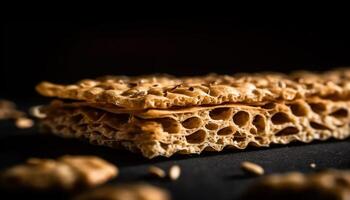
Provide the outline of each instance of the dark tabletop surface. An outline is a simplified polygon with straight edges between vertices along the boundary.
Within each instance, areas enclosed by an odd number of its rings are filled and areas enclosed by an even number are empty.
[[[308,144],[294,143],[286,146],[278,145],[268,148],[250,148],[246,150],[226,151],[218,153],[205,153],[201,155],[179,155],[169,158],[158,158],[150,160],[139,155],[120,150],[110,149],[111,148],[90,145],[82,141],[71,139],[64,139],[48,135],[42,135],[38,133],[35,127],[30,129],[22,130],[17,129],[11,121],[0,121],[0,168],[3,169],[9,166],[20,163],[30,157],[49,158],[54,158],[65,154],[78,155],[97,155],[117,165],[120,170],[120,175],[107,184],[113,184],[135,182],[146,182],[166,188],[171,192],[173,199],[238,199],[242,193],[256,178],[244,174],[240,169],[240,163],[243,161],[251,161],[259,164],[263,166],[268,174],[271,173],[291,171],[293,170],[307,172],[328,168],[337,168],[341,169],[350,168],[350,140],[339,141],[335,140],[331,140],[323,142],[315,142]],[[161,179],[154,179],[147,177],[147,168],[152,164],[156,165],[164,169],[168,169],[171,165],[176,164],[180,165],[182,170],[181,177],[176,181],[172,181]],[[49,199],[66,199],[68,196],[64,194],[49,194],[44,198]],[[313,170],[309,165],[314,162],[318,166]],[[9,199],[13,199],[15,194],[10,194]]]
[[[243,15],[227,15],[232,11],[230,6],[230,12],[224,12],[217,16],[211,12],[206,12],[201,16],[196,14],[192,17],[156,15],[152,17],[142,13],[130,12],[126,15],[120,11],[112,13],[114,17],[103,20],[88,20],[80,23],[71,19],[64,21],[51,21],[45,17],[40,20],[31,21],[26,17],[19,21],[12,20],[9,16],[2,25],[3,61],[0,70],[0,98],[7,98],[17,103],[22,110],[32,105],[50,102],[46,98],[40,97],[33,88],[41,81],[46,80],[58,83],[71,83],[84,78],[93,78],[107,74],[124,75],[137,75],[157,73],[169,73],[175,75],[198,75],[213,72],[221,74],[232,74],[238,72],[255,72],[266,71],[289,72],[293,70],[329,70],[334,67],[350,66],[350,29],[348,25],[349,15],[344,12],[339,12],[335,15],[322,13],[318,14],[307,12],[311,16],[306,16],[299,12],[295,15],[269,14],[263,9],[264,14],[248,12]],[[90,145],[84,142],[75,140],[66,140],[52,136],[38,134],[35,128],[18,131],[11,121],[0,121],[0,170],[12,165],[20,163],[30,157],[53,158],[66,154],[87,155],[96,155],[116,164],[120,170],[120,175],[107,184],[144,181],[169,189],[174,199],[202,199],[238,199],[241,194],[256,178],[245,175],[239,168],[241,161],[251,161],[262,165],[268,174],[293,170],[308,172],[328,168],[350,169],[350,139],[342,141],[332,140],[307,144],[294,143],[289,145],[261,149],[251,148],[244,151],[228,151],[217,153],[205,153],[201,155],[176,156],[169,158],[146,159],[138,155],[123,151]],[[174,164],[179,164],[183,170],[180,179],[174,182],[146,178],[147,169],[150,164],[154,164],[165,169]],[[49,194],[45,199],[65,199],[68,195],[60,194]],[[308,166],[313,162],[317,164],[316,170]],[[21,199],[27,199],[31,196],[22,195]],[[5,199],[2,190],[0,199]],[[13,193],[8,199],[14,199]],[[23,193],[19,190],[16,195]]]

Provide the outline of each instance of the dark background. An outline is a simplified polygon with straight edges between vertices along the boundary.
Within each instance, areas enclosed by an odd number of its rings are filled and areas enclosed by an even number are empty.
[[[288,17],[259,15],[252,16],[248,13],[240,16],[150,17],[122,16],[113,20],[61,21],[17,21],[5,20],[2,25],[2,64],[0,70],[0,98],[7,98],[16,102],[21,109],[27,110],[30,105],[35,105],[46,99],[36,94],[34,87],[39,81],[46,80],[62,83],[76,81],[82,78],[111,74],[139,75],[147,73],[169,73],[177,75],[194,75],[212,72],[230,74],[237,72],[277,71],[284,72],[301,69],[321,71],[341,66],[350,66],[350,44],[349,17],[347,12],[342,16],[326,13],[304,17],[297,13]],[[174,199],[240,199],[241,194],[257,179],[243,173],[239,166],[242,161],[250,161],[263,165],[267,174],[290,171],[310,172],[330,168],[349,169],[350,165],[349,139],[342,141],[331,140],[326,142],[315,142],[308,144],[293,143],[286,145],[274,145],[270,148],[249,148],[243,151],[207,152],[200,155],[177,155],[170,158],[159,158],[148,160],[139,155],[103,147],[95,146],[75,140],[62,139],[52,136],[38,134],[36,127],[28,130],[18,130],[11,121],[4,121],[0,126],[0,170],[22,162],[30,157],[53,158],[66,154],[89,155],[97,155],[117,165],[121,172],[118,178],[108,182],[114,184],[143,181],[163,187],[170,191]],[[146,177],[148,167],[152,164],[167,170],[172,164],[179,164],[183,170],[179,180],[174,182]],[[44,199],[66,199],[66,194],[49,194]],[[18,199],[33,199],[20,191]],[[12,192],[8,198],[2,193],[4,199],[16,199]],[[309,168],[310,163],[317,163],[316,169]]]
[[[297,14],[288,17],[257,15],[223,16],[171,17],[122,16],[112,20],[62,21],[14,21],[8,20],[3,23],[3,45],[2,54],[4,58],[0,73],[1,96],[8,98],[29,98],[38,97],[33,88],[39,81],[46,80],[57,82],[71,82],[79,79],[109,74],[118,74],[133,75],[155,73],[169,73],[177,75],[186,75],[203,74],[211,72],[230,74],[243,71],[250,72],[271,70],[287,72],[295,69],[324,70],[334,67],[350,65],[350,35],[348,17],[325,13],[320,15],[301,16]]]

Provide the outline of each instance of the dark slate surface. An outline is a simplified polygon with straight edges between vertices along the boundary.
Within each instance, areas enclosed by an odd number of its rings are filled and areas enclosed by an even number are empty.
[[[262,165],[268,173],[281,172],[294,170],[306,172],[310,172],[315,170],[329,168],[350,168],[350,140],[340,141],[332,140],[324,142],[316,142],[309,144],[304,144],[296,143],[285,146],[277,146],[261,149],[253,148],[243,151],[227,151],[219,153],[205,153],[201,155],[194,155],[186,156],[180,155],[170,158],[158,158],[150,160],[144,158],[138,155],[123,151],[111,149],[105,147],[93,146],[81,141],[68,139],[62,139],[54,136],[38,134],[35,128],[27,130],[20,130],[16,129],[11,121],[0,121],[0,168],[2,169],[21,162],[30,157],[54,158],[65,154],[80,155],[97,155],[117,165],[120,170],[120,176],[108,183],[115,184],[127,182],[147,182],[164,187],[170,190],[174,199],[214,199],[218,200],[223,199],[239,199],[240,195],[255,178],[247,176],[240,170],[239,166],[242,161],[251,161]],[[177,164],[181,166],[182,172],[180,179],[174,182],[167,180],[154,179],[147,177],[147,169],[150,164],[154,164],[164,169],[168,169],[170,165]],[[38,196],[47,199],[65,199],[70,195],[60,194],[46,194],[46,196]],[[317,164],[317,169],[310,169],[309,164],[313,162]],[[36,196],[26,194],[25,198],[38,198],[37,194]],[[23,196],[18,196],[23,192],[16,192],[15,198],[23,198]],[[14,199],[13,192],[7,199]]]

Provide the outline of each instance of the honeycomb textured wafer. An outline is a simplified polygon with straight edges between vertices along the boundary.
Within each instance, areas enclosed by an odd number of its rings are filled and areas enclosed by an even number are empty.
[[[287,75],[273,73],[259,74],[217,75],[213,74],[204,76],[178,78],[166,75],[159,75],[135,77],[115,76],[109,76],[93,80],[83,80],[75,84],[69,85],[63,85],[44,82],[37,86],[37,91],[41,94],[45,96],[104,103],[108,103],[120,107],[134,110],[152,108],[158,108],[162,109],[176,107],[183,107],[203,105],[217,105],[227,103],[253,103],[265,101],[286,100],[290,101],[301,98],[320,97],[326,99],[333,99],[342,100],[350,98],[350,69],[340,69],[318,74],[307,72],[300,72]]]
[[[350,101],[335,101],[313,97],[308,99],[301,99],[288,101],[284,100],[255,104],[230,104],[202,107],[181,108],[169,110],[150,109],[146,110],[130,111],[97,104],[81,103],[64,103],[60,101],[55,101],[43,110],[47,116],[42,122],[43,127],[53,133],[65,137],[72,137],[85,139],[94,144],[116,147],[122,147],[135,152],[141,152],[145,157],[152,158],[158,156],[164,156],[169,157],[175,153],[192,154],[197,154],[203,151],[220,151],[226,148],[243,149],[250,145],[261,147],[266,147],[272,144],[286,144],[293,141],[310,142],[314,140],[324,140],[331,138],[344,139],[350,135],[350,114]]]
[[[350,171],[332,170],[328,170],[311,174],[303,174],[299,172],[291,172],[284,174],[276,174],[265,177],[262,178],[251,186],[247,192],[243,195],[242,199],[258,199],[262,197],[273,200],[274,199],[306,199],[329,200],[348,200],[350,197]]]

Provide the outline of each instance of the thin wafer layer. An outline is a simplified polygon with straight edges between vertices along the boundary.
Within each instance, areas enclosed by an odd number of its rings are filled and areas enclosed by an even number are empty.
[[[250,145],[262,147],[272,144],[286,144],[293,141],[310,142],[314,140],[324,140],[331,138],[344,139],[350,135],[349,127],[350,121],[350,101],[334,101],[317,98],[304,99],[289,101],[281,100],[277,102],[263,103],[246,105],[240,104],[230,104],[206,107],[182,108],[174,110],[161,110],[153,109],[142,111],[128,111],[97,104],[77,103],[67,104],[55,102],[43,110],[48,115],[43,121],[43,126],[59,136],[83,138],[94,144],[125,148],[137,152],[141,152],[145,157],[152,158],[158,156],[170,156],[175,153],[192,154],[204,151],[220,151],[226,148],[234,148],[243,149]]]
[[[41,94],[45,96],[87,101],[88,102],[108,103],[122,108],[135,110],[139,109],[156,108],[163,109],[177,107],[184,107],[204,105],[218,105],[226,103],[252,103],[266,101],[286,100],[289,101],[301,98],[320,97],[326,99],[330,99],[345,100],[350,98],[350,69],[341,69],[320,74],[307,72],[301,72],[288,75],[270,73],[260,74],[241,74],[232,76],[211,74],[205,76],[176,78],[166,75],[159,75],[135,77],[113,76],[109,76],[94,80],[83,80],[75,84],[69,85],[54,84],[48,82],[44,82],[38,85],[36,89]]]

